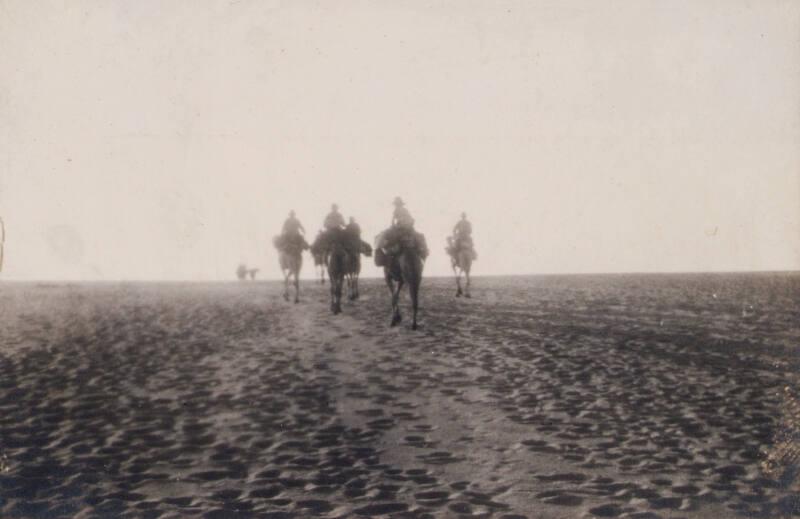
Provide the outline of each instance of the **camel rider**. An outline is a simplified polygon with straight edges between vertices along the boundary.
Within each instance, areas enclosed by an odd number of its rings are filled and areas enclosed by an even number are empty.
[[[414,220],[410,213],[405,207],[403,200],[399,197],[396,197],[393,202],[395,208],[393,213],[391,225],[390,229],[378,236],[377,244],[379,249],[386,249],[387,254],[392,254],[391,250],[396,250],[401,241],[409,238],[413,244],[418,250],[423,258],[427,257],[428,251],[424,236],[414,230]],[[376,264],[382,263],[383,258],[379,258],[376,252]]]
[[[393,202],[395,207],[392,218],[391,227],[395,228],[395,227],[408,230],[412,230],[414,226],[414,220],[409,211],[405,208],[403,200],[399,197],[396,197]]]
[[[347,232],[359,238],[361,234],[361,230],[360,226],[356,221],[354,217],[350,217],[347,225],[345,229]]]
[[[339,231],[345,228],[345,221],[343,216],[339,211],[338,205],[334,203],[331,207],[331,211],[326,217],[323,223],[323,231],[315,243],[315,248],[325,254],[329,253],[328,252],[330,242]]]
[[[301,222],[297,218],[294,210],[289,212],[289,217],[284,221],[282,233],[287,236],[304,234],[305,230]]]
[[[467,219],[466,213],[462,212],[461,216],[461,220],[456,224],[453,230],[453,234],[456,240],[458,240],[463,237],[470,237],[472,232],[472,228],[471,224]]]
[[[453,233],[453,247],[455,251],[461,250],[462,248],[468,250],[475,256],[476,256],[473,246],[472,235],[472,224],[467,220],[467,216],[465,212],[461,212],[461,220],[454,226]]]
[[[341,229],[345,227],[345,221],[343,216],[338,210],[338,205],[334,203],[331,207],[331,211],[325,218],[323,226],[326,231],[329,231],[335,229]]]
[[[281,245],[284,246],[294,243],[298,244],[303,249],[307,249],[308,245],[305,240],[304,236],[305,230],[301,222],[296,217],[294,210],[292,210],[283,225],[281,240]]]
[[[359,253],[370,254],[368,252],[371,248],[368,243],[364,242],[361,238],[361,230],[360,226],[356,221],[354,217],[350,217],[349,222],[344,231],[352,238],[352,248]]]

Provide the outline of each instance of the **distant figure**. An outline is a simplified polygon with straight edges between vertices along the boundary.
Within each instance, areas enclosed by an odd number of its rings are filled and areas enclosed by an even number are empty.
[[[251,280],[254,280],[256,274],[259,270],[258,268],[248,269],[246,265],[242,263],[238,267],[236,271],[237,278],[241,281],[245,281],[249,275]]]
[[[412,329],[417,330],[417,321],[419,294],[425,258],[429,255],[424,235],[414,230],[414,221],[401,198],[397,196],[393,202],[395,207],[390,228],[376,237],[376,248],[375,259],[376,265],[384,268],[385,281],[392,297],[392,315],[391,326],[395,326],[400,323],[402,319],[399,307],[399,297],[404,284],[408,284],[413,310]]]
[[[239,264],[239,265],[236,271],[237,278],[241,281],[245,281],[247,274],[247,268],[245,264]]]

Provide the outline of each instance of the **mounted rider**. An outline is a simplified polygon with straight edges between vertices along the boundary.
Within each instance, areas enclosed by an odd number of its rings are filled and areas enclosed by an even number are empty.
[[[356,222],[355,218],[351,216],[347,225],[345,229],[348,234],[354,235],[360,239],[361,234],[361,230],[360,225]]]
[[[351,244],[351,248],[361,254],[371,255],[372,249],[369,244],[361,239],[361,228],[354,217],[350,217],[348,224],[345,229],[345,232],[349,238]]]
[[[473,261],[477,259],[477,254],[475,250],[472,235],[472,225],[467,219],[466,213],[462,211],[461,218],[454,227],[452,237],[447,239],[448,245],[447,250],[448,254],[453,255],[463,250],[470,252],[472,256]]]
[[[386,255],[392,256],[398,253],[404,245],[408,246],[415,247],[423,260],[428,257],[428,249],[424,235],[414,230],[414,219],[406,208],[404,202],[400,197],[396,197],[393,202],[395,207],[390,228],[376,237],[376,250],[375,261],[377,266],[383,266]]]
[[[288,217],[284,222],[281,234],[274,239],[274,244],[278,250],[289,252],[293,250],[297,250],[301,251],[310,248],[304,237],[305,230],[302,224],[296,216],[294,210],[291,210]]]
[[[324,231],[330,231],[336,229],[343,229],[345,226],[345,221],[343,215],[339,211],[338,205],[334,203],[331,207],[331,211],[326,217],[323,224]]]
[[[331,210],[324,220],[323,225],[323,229],[317,237],[312,247],[312,252],[322,253],[325,258],[329,251],[331,242],[343,234],[345,227],[345,221],[344,217],[339,211],[338,205],[334,203],[331,207]]]

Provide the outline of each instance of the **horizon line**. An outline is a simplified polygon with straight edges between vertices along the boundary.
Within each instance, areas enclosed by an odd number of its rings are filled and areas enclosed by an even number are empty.
[[[603,276],[626,275],[699,275],[752,274],[800,274],[800,269],[769,269],[767,270],[756,270],[680,271],[627,271],[585,272],[557,272],[498,274],[486,274],[472,275],[471,279],[490,278],[543,277],[570,276]],[[230,279],[128,279],[123,278],[115,279],[57,279],[53,278],[5,279],[0,278],[0,283],[241,283],[251,283],[282,282],[283,278],[242,279],[232,278]],[[449,279],[455,276],[451,275],[438,275],[423,276],[423,279]],[[382,276],[367,275],[359,278],[363,280],[383,280]],[[319,281],[318,277],[300,278],[300,282],[311,281]]]

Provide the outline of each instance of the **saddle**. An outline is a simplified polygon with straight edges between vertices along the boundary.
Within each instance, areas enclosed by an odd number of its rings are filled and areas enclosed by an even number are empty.
[[[380,267],[385,266],[388,262],[388,258],[396,256],[406,249],[416,250],[422,260],[425,260],[429,254],[426,240],[424,235],[409,228],[399,227],[393,227],[383,232],[376,237],[375,258],[375,264]]]
[[[475,251],[473,241],[471,236],[463,236],[458,238],[448,238],[448,245],[445,250],[449,255],[454,257],[461,252],[466,252],[470,253],[473,261],[477,260],[477,252]]]
[[[291,254],[300,253],[304,250],[309,249],[309,246],[301,235],[298,234],[294,235],[289,235],[284,234],[273,237],[273,243],[277,250]]]

